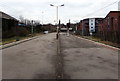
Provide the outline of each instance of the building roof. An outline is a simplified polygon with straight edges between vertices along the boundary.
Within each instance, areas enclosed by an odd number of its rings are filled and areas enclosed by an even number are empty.
[[[110,11],[105,18],[111,14],[114,13],[120,14],[120,11]]]
[[[105,19],[101,17],[94,17],[92,18],[86,18],[80,21],[83,21],[91,19]]]
[[[9,19],[19,21],[17,19],[1,11],[0,12],[0,18]]]

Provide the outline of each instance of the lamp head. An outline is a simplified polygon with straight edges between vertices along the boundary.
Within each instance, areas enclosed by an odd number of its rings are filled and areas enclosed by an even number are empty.
[[[60,5],[63,6],[64,6],[64,4]]]
[[[51,4],[50,4],[50,6],[55,6]]]

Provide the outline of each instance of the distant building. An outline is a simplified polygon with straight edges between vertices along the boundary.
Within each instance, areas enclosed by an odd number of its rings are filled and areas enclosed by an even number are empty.
[[[89,18],[89,32],[92,32],[90,33],[95,32],[95,18]]]
[[[98,31],[98,26],[100,25],[98,25],[102,20],[104,18],[89,18],[81,20],[77,28],[80,32],[81,35],[89,36],[92,32],[93,35],[93,33],[97,33]]]
[[[5,37],[9,37],[14,36],[16,27],[18,24],[18,20],[5,13],[0,11],[0,20],[2,20],[1,24],[2,22],[2,37],[4,38]]]
[[[67,32],[67,31],[69,27],[69,31],[71,31],[75,30],[76,24],[70,23],[68,28],[68,22],[66,25],[62,24],[60,26],[60,31],[63,32]]]
[[[56,30],[56,26],[55,26],[51,24],[44,24],[42,28],[43,31],[55,32]]]
[[[77,26],[78,31],[79,29],[79,34],[85,36],[89,36],[90,34],[97,37],[101,38],[101,39],[106,41],[110,41],[120,44],[120,11],[110,11],[105,18],[89,18],[81,20],[79,24]],[[120,5],[120,2],[119,3]]]

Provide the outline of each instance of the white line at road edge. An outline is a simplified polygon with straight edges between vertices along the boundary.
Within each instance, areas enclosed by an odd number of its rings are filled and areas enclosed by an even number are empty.
[[[108,45],[98,42],[87,39],[81,37],[75,36],[75,37],[85,40],[92,42],[98,45],[102,45],[103,46],[111,49],[118,50],[120,51],[120,49],[112,46]]]

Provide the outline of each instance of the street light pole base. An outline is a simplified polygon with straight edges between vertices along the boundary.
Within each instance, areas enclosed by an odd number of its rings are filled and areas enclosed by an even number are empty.
[[[56,39],[58,39],[58,32],[56,35]]]

